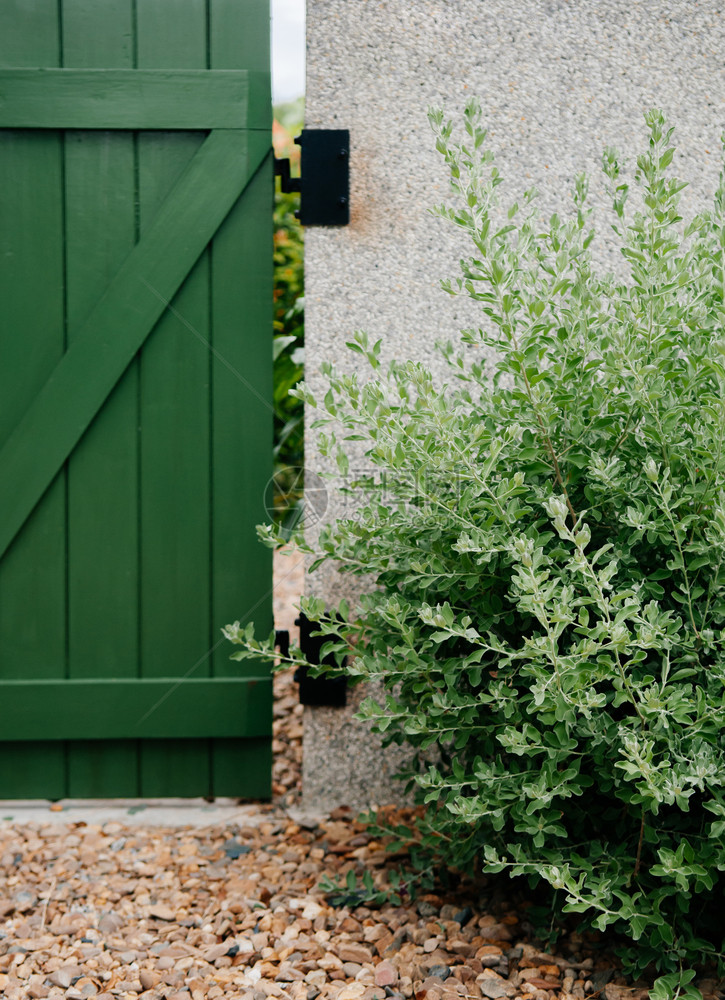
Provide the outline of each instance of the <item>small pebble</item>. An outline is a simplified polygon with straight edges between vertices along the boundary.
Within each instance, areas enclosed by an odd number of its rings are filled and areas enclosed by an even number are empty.
[[[468,923],[474,915],[471,907],[467,906],[454,915],[453,919],[462,926]]]
[[[398,971],[392,963],[385,961],[378,964],[375,968],[375,984],[380,987],[392,987],[398,980]]]

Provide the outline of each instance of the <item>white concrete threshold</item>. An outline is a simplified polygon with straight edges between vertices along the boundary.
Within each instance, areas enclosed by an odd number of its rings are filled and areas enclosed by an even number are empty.
[[[68,824],[81,823],[103,825],[112,821],[124,825],[184,827],[202,827],[226,824],[257,825],[269,819],[275,810],[271,805],[263,803],[243,803],[231,798],[220,798],[209,801],[202,798],[170,799],[64,799],[56,801],[44,800],[0,800],[0,827],[10,824]]]

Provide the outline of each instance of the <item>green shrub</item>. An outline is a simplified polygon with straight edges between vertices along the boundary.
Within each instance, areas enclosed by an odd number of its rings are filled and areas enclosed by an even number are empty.
[[[646,114],[650,145],[636,164],[637,211],[629,212],[628,193],[614,149],[603,156],[627,278],[598,274],[593,265],[586,178],[577,177],[570,219],[540,217],[532,190],[496,222],[498,175],[476,104],[468,106],[461,142],[440,112],[430,113],[437,144],[450,170],[457,205],[436,210],[464,232],[473,244],[458,280],[444,285],[481,303],[485,327],[464,332],[462,348],[443,345],[453,383],[438,389],[424,366],[411,361],[381,369],[378,346],[359,333],[349,346],[372,366],[368,381],[325,367],[330,388],[321,404],[304,387],[300,393],[330,427],[320,441],[346,471],[345,439],[365,440],[369,461],[382,474],[359,483],[360,513],[324,528],[319,553],[350,573],[374,574],[377,584],[354,611],[341,602],[342,626],[315,599],[303,603],[339,655],[353,647],[349,671],[353,678],[382,681],[388,694],[383,705],[367,699],[361,713],[390,740],[438,750],[433,766],[420,757],[413,778],[427,809],[422,832],[439,857],[457,868],[528,875],[549,882],[566,911],[582,912],[594,927],[622,932],[626,966],[635,973],[650,965],[671,975],[658,981],[662,995],[693,991],[683,967],[722,959],[725,808],[725,490],[725,338],[724,334],[725,178],[721,172],[713,209],[682,225],[677,208],[683,184],[670,174],[672,133],[659,110]],[[225,630],[243,658],[270,647],[236,625]]]

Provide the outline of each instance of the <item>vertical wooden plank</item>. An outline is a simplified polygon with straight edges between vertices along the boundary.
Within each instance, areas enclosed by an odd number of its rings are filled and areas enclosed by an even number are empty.
[[[152,798],[167,797],[189,797],[206,796],[211,795],[209,739],[177,739],[172,740],[142,740],[143,752],[142,757],[141,784],[143,796]]]
[[[214,349],[226,361],[212,368],[213,426],[212,468],[214,507],[212,546],[213,576],[212,615],[213,638],[227,621],[254,619],[263,635],[272,628],[272,554],[256,540],[255,525],[265,518],[263,493],[272,471],[272,406],[272,370],[272,222],[273,179],[271,154],[216,235],[212,248],[212,321]],[[210,43],[211,69],[248,68],[267,74],[269,80],[269,5],[263,0],[242,6],[230,0],[210,0]],[[214,794],[268,797],[271,793],[271,741],[215,741],[212,768]],[[239,665],[229,661],[229,650],[224,643],[213,653],[213,672],[217,677],[235,673]],[[270,735],[272,705],[269,701]]]
[[[0,368],[0,440],[4,440],[64,352],[63,257],[63,202],[61,137],[53,132],[40,135],[13,131],[0,133],[0,299],[3,308],[2,341],[3,364]],[[0,564],[0,677],[63,677],[66,663],[65,550],[65,474],[61,472]],[[7,66],[58,66],[60,46],[57,4],[12,2],[0,5],[0,64]],[[7,743],[0,748],[0,796],[35,795],[62,797],[65,793],[65,748],[41,743],[28,746]]]
[[[39,739],[38,743],[18,742],[8,742],[0,744],[0,798],[5,799],[58,799],[66,796],[66,767],[64,747],[63,743],[56,741],[42,741],[42,733],[38,733]]]
[[[68,796],[74,798],[113,798],[136,797],[140,796],[137,768],[137,740],[81,740],[68,742],[69,767],[68,776]],[[109,714],[114,712],[113,704],[108,705]]]
[[[214,741],[213,778],[214,796],[237,797],[253,800],[267,799],[271,797],[272,749],[271,738],[261,738],[229,740],[220,739]]]
[[[271,52],[270,5],[269,0],[249,0],[243,4],[235,0],[209,0],[210,11],[209,24],[211,69],[245,69],[266,75],[269,82],[269,106],[271,110]]]
[[[143,676],[208,676],[209,588],[208,576],[210,499],[209,490],[209,354],[208,255],[201,257],[145,344],[141,359],[140,419],[142,428],[141,475],[142,586],[141,599],[141,662]],[[207,68],[207,14],[205,0],[185,0],[170,6],[166,0],[137,0],[138,67],[201,69]],[[143,741],[140,764],[141,794],[151,796],[209,794],[209,740]],[[139,202],[141,231],[151,221],[158,206],[204,138],[203,133],[146,132],[139,137]]]
[[[59,67],[59,25],[57,4],[51,0],[5,0],[0,6],[0,66],[19,68],[39,66]]]
[[[60,141],[58,135],[0,131],[0,299],[3,311],[0,381],[0,441],[5,439],[64,352],[63,299],[62,182]],[[63,677],[65,668],[65,607],[64,476],[58,477],[0,563],[0,677]]]
[[[137,422],[138,366],[134,363],[116,387],[68,461],[69,677],[111,677],[136,676],[138,663]],[[131,249],[136,237],[134,136],[128,133],[72,131],[65,136],[67,303],[69,343]],[[63,58],[65,67],[132,68],[134,56],[133,0],[118,0],[100,5],[93,0],[63,0]],[[79,797],[138,795],[136,740],[123,740],[92,744],[80,741],[68,745],[68,795]]]

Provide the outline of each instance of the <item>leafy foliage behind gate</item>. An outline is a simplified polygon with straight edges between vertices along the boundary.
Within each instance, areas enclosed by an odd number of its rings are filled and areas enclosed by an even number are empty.
[[[294,215],[299,206],[299,195],[276,191],[274,215],[274,280],[275,286],[274,339],[274,390],[275,432],[274,451],[276,494],[280,519],[293,508],[300,498],[301,478],[298,471],[304,466],[304,410],[302,402],[290,393],[304,375],[304,239],[302,226]],[[275,150],[277,156],[289,158],[298,172],[300,147],[294,144],[292,137],[301,130],[303,115],[303,100],[275,107]]]

